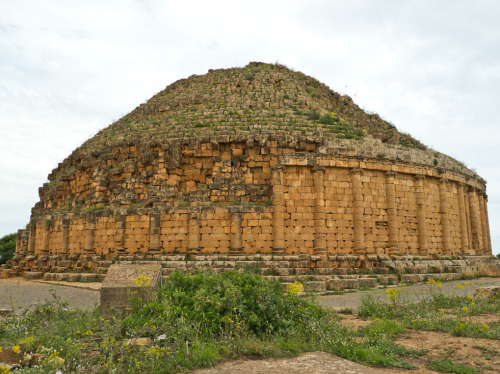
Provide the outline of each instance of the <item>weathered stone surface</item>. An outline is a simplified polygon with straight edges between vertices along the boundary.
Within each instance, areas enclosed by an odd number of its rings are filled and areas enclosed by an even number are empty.
[[[128,339],[125,341],[125,345],[128,346],[132,347],[136,346],[145,347],[150,347],[154,344],[153,343],[152,339],[148,338],[131,338],[133,339]]]
[[[257,267],[266,275],[287,276],[367,273],[380,267],[380,273],[419,274],[444,271],[500,274],[500,263],[491,260],[491,244],[487,216],[485,183],[478,175],[450,157],[430,149],[376,115],[364,112],[348,97],[333,91],[315,79],[277,64],[251,63],[243,68],[221,69],[175,82],[127,115],[101,131],[82,145],[55,168],[39,191],[40,200],[33,209],[28,230],[19,230],[16,253],[9,272],[1,268],[0,277],[6,277],[20,273],[83,274],[79,277],[68,275],[68,280],[89,280],[89,272],[104,276],[113,261],[160,261],[165,264],[164,277],[176,269],[210,268],[216,271]],[[468,266],[459,262],[464,255],[471,255]]]
[[[498,297],[500,294],[500,287],[498,286],[491,286],[487,287],[483,287],[478,289],[474,291],[473,297],[476,298],[482,299],[494,297]]]
[[[103,318],[108,319],[118,315],[124,315],[130,307],[130,298],[140,297],[146,300],[153,300],[157,289],[161,282],[161,266],[157,264],[139,263],[141,264],[117,264],[111,265],[101,287],[101,296],[100,300],[101,314]]]

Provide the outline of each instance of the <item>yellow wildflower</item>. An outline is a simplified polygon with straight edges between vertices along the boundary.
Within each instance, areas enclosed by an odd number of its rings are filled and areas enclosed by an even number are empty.
[[[12,350],[14,353],[18,353],[20,350],[20,346],[16,345],[17,346],[12,347]]]

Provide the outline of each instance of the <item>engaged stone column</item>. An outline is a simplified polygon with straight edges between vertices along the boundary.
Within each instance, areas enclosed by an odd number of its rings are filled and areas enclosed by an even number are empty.
[[[469,254],[469,247],[468,242],[469,244],[467,225],[466,215],[465,200],[464,187],[462,183],[459,183],[457,189],[457,194],[459,214],[460,225],[461,241],[462,249],[461,254]]]
[[[70,221],[69,217],[65,216],[64,216],[62,220],[62,241],[61,254],[68,254],[69,252],[69,233]]]
[[[36,230],[36,223],[33,219],[30,223],[29,237],[28,242],[28,253],[29,255],[33,255],[35,254],[35,250]]]
[[[417,222],[418,238],[419,254],[424,255],[430,254],[429,253],[427,236],[426,225],[425,202],[424,183],[425,176],[418,174],[420,175],[415,175],[415,189],[417,209]]]
[[[95,215],[91,213],[87,214],[86,227],[86,232],[84,248],[84,253],[87,254],[93,254],[94,252],[94,245],[95,223]]]
[[[482,254],[485,255],[489,255],[490,249],[489,251],[488,245],[488,241],[487,237],[488,237],[486,216],[485,211],[485,204],[483,196],[483,193],[478,191],[479,210],[480,212],[480,220],[482,232]]]
[[[488,198],[486,194],[484,194],[484,200],[483,198],[484,204],[484,213],[485,219],[486,233],[486,237],[485,242],[486,240],[486,246],[488,250],[488,255],[492,255],[491,237],[490,233],[489,220],[488,214],[487,203]]]
[[[150,239],[150,243],[148,252],[155,253],[160,253],[162,249],[161,241],[160,238],[161,216],[159,213],[154,213],[150,215],[150,225],[149,229]]]
[[[44,219],[43,232],[41,254],[48,254],[49,252],[49,246],[50,232],[51,220],[50,218],[46,218]]]
[[[354,254],[361,255],[365,254],[364,225],[364,212],[363,203],[362,184],[361,179],[362,169],[356,168],[351,170],[351,182],[352,186],[353,206],[353,234]]]
[[[231,238],[231,246],[230,251],[238,253],[242,251],[242,237],[241,216],[241,212],[236,209],[232,209],[230,214]]]
[[[385,177],[386,191],[386,201],[388,225],[388,248],[386,248],[386,254],[393,255],[399,254],[399,232],[396,203],[395,190],[395,185],[394,180],[397,173],[390,171],[387,172]]]
[[[126,218],[125,213],[120,212],[116,216],[116,235],[117,249],[116,249],[119,254],[123,254],[126,252],[125,245],[125,236],[126,222]]]
[[[314,206],[313,217],[314,215],[314,252],[319,254],[320,253],[327,253],[326,232],[326,219],[325,210],[324,187],[324,167],[318,166],[314,166],[312,170],[313,180]]]
[[[450,232],[449,211],[447,197],[447,189],[448,181],[445,179],[441,179],[439,185],[439,192],[440,210],[442,238],[442,254],[447,255],[451,255],[450,240]]]
[[[273,199],[273,252],[285,252],[284,226],[285,204],[283,194],[284,174],[284,166],[279,165],[272,168],[272,177]]]
[[[470,187],[469,194],[469,200],[470,208],[471,228],[472,248],[477,256],[482,254],[482,240],[481,236],[482,236],[480,224],[479,204],[476,189]]]
[[[18,255],[24,255],[25,253],[25,248],[23,248],[22,243],[22,236],[25,231],[26,230],[20,229],[19,228],[17,234],[16,239],[16,243],[15,254]]]
[[[188,223],[189,227],[188,236],[188,253],[194,254],[199,253],[200,249],[200,230],[199,225],[200,213],[196,211],[192,211],[188,213],[188,218],[189,222]]]

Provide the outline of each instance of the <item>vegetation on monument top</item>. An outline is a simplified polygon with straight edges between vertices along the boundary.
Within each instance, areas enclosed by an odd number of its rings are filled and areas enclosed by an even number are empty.
[[[248,272],[230,272],[219,274],[201,272],[190,275],[180,271],[171,275],[152,302],[145,302],[138,298],[133,299],[133,308],[129,317],[106,320],[99,317],[98,309],[90,312],[68,310],[68,304],[58,299],[0,322],[0,358],[11,356],[22,362],[25,353],[42,353],[37,365],[23,367],[24,373],[85,372],[122,372],[133,373],[156,372],[174,373],[212,366],[220,361],[242,357],[287,357],[310,351],[323,351],[370,366],[410,368],[426,366],[432,369],[458,373],[471,373],[488,372],[488,361],[500,354],[491,343],[500,339],[500,325],[496,322],[478,322],[475,317],[499,314],[500,308],[498,296],[481,299],[461,296],[460,291],[472,284],[465,282],[456,286],[457,294],[448,296],[440,292],[441,282],[428,280],[428,294],[415,304],[405,302],[405,289],[389,287],[386,291],[388,304],[373,298],[364,298],[358,317],[363,319],[358,327],[343,322],[341,315],[307,300],[296,294],[304,288],[298,283],[290,285],[286,294],[279,283],[266,281],[259,275]],[[444,337],[451,336],[475,338],[473,349],[481,354],[481,362],[455,356],[451,350],[440,353],[439,349],[411,349],[398,342],[399,338],[419,331],[440,332]],[[151,339],[140,345],[134,345],[133,341],[140,338]],[[148,282],[138,278],[138,287]]]
[[[335,92],[317,80],[300,72],[296,72],[282,65],[258,63],[251,63],[245,67],[239,68],[212,70],[206,75],[194,76],[175,82],[127,115],[103,130],[85,144],[82,149],[94,148],[106,143],[132,139],[137,135],[156,139],[189,138],[200,136],[233,135],[263,135],[280,136],[293,134],[297,136],[311,136],[321,138],[341,138],[357,140],[369,135],[379,139],[388,144],[397,144],[407,147],[426,149],[423,145],[407,134],[399,133],[393,125],[383,120],[376,114],[366,113],[352,102],[351,98]]]

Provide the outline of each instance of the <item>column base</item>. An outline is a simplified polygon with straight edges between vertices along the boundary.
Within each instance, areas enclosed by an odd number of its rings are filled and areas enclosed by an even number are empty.
[[[187,253],[190,255],[194,255],[199,254],[201,249],[199,247],[197,248],[189,248],[187,249]]]
[[[325,247],[318,247],[313,249],[315,255],[316,254],[327,254],[327,248]]]
[[[285,253],[286,249],[285,248],[275,247],[273,248],[272,249],[272,253],[279,254]]]
[[[243,248],[241,247],[234,247],[236,248],[230,247],[228,251],[228,254],[234,255],[238,255],[243,254]]]

